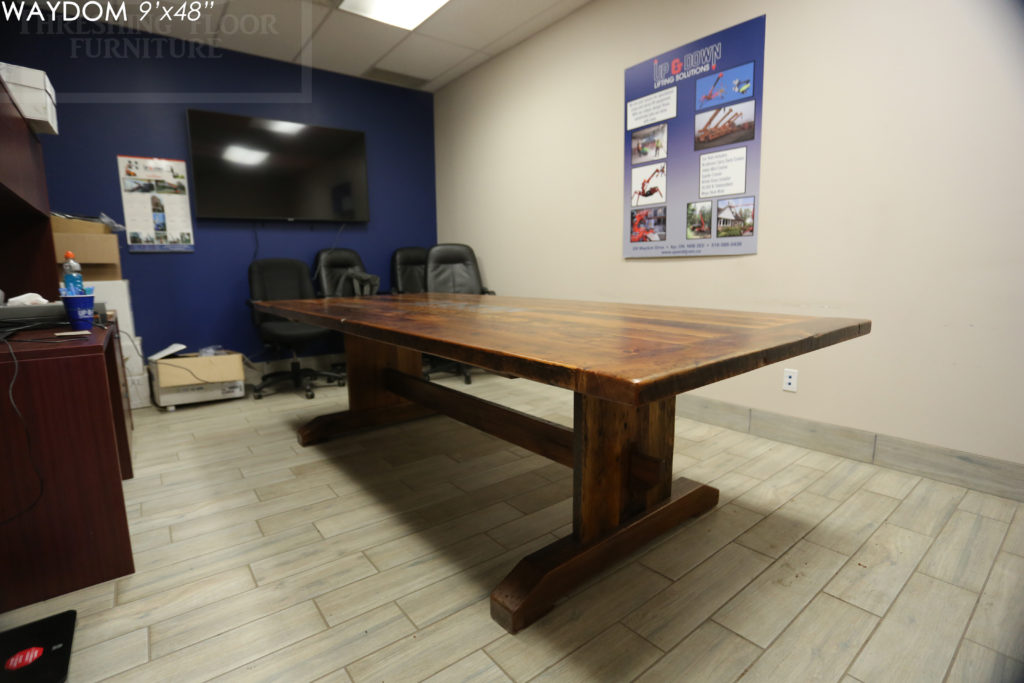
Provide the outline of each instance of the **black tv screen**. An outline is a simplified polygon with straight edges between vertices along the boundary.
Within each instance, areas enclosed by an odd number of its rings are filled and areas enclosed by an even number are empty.
[[[299,123],[188,109],[188,126],[197,218],[365,222],[369,220],[365,136],[363,132],[307,125]]]

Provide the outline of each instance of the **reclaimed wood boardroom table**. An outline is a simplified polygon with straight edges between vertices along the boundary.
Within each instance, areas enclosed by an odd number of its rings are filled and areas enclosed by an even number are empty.
[[[573,469],[573,533],[523,558],[491,594],[491,616],[512,634],[544,615],[559,598],[594,574],[685,520],[716,507],[718,490],[672,474],[676,394],[869,333],[870,320],[798,316],[707,309],[492,296],[429,293],[385,296],[254,302],[259,311],[344,332],[348,374],[349,410],[315,418],[299,430],[299,442],[305,446],[357,431],[442,413]],[[574,391],[574,424],[572,429],[426,381],[422,376],[422,353],[438,356],[506,375],[553,385]]]

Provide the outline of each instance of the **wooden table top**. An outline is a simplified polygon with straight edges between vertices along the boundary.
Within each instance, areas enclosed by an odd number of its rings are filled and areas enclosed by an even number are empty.
[[[538,381],[609,400],[636,405],[671,396],[776,362],[869,333],[871,324],[869,320],[770,314],[694,308],[480,295],[426,293],[386,296],[254,302],[259,310],[378,341],[399,345],[495,371]]]

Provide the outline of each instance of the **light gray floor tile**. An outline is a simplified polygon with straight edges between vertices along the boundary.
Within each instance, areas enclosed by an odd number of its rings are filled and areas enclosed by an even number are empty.
[[[945,683],[1021,683],[1024,679],[1024,662],[1012,659],[966,639],[962,642]]]
[[[847,563],[826,587],[826,592],[882,617],[893,602],[933,541],[931,537],[888,524],[883,524]]]
[[[1024,661],[1024,609],[1021,602],[1024,595],[1024,558],[1008,553],[1000,553],[997,557],[967,632],[966,637],[978,643],[1019,661]]]
[[[914,574],[848,672],[859,680],[883,683],[906,683],[910,681],[925,683],[942,680],[957,648],[961,635],[977,599],[977,594],[921,574]]]
[[[845,500],[877,473],[878,468],[869,464],[850,460],[846,460],[830,470],[810,486],[807,491],[839,501]]]
[[[513,637],[490,619],[487,595],[518,560],[571,530],[571,515],[558,506],[571,492],[573,471],[442,416],[366,432],[304,449],[294,440],[295,427],[318,415],[347,409],[346,389],[323,386],[313,402],[287,392],[262,399],[205,404],[165,413],[150,409],[135,412],[135,478],[124,482],[137,571],[129,576],[0,614],[0,632],[72,608],[79,612],[70,680],[209,680],[251,683],[305,680],[332,683],[382,679],[446,681],[630,680],[710,683],[780,679],[871,683],[891,677],[909,683],[949,676],[949,683],[1018,682],[1024,657],[1024,504],[814,450],[678,417],[674,473],[699,472],[721,491],[717,510],[681,526],[582,585],[543,618]],[[571,427],[572,391],[478,372],[468,387],[457,377],[439,377],[437,382]],[[982,589],[972,616],[963,615],[971,592],[924,573]],[[883,618],[851,664],[850,654],[863,639],[861,626],[877,616]],[[338,589],[346,564],[357,572],[379,570]],[[999,525],[1010,525],[992,562]],[[750,631],[768,650],[739,635]],[[933,453],[910,453],[921,462]]]
[[[789,465],[736,499],[733,503],[763,515],[768,515],[823,475],[822,471],[799,465]]]
[[[982,590],[1008,527],[1006,523],[971,513],[958,510],[952,516],[946,526],[937,538],[918,569],[920,572],[978,593]]]
[[[535,678],[531,679],[531,683],[566,683],[571,682],[588,683],[592,681],[630,681],[652,664],[664,653],[620,624],[615,624],[564,659],[558,662]]]
[[[1015,501],[976,491],[969,490],[961,501],[959,509],[985,516],[1002,522],[1011,523],[1019,503]]]
[[[807,605],[847,559],[844,555],[802,540],[714,615],[714,620],[761,647],[768,647],[797,614]]]
[[[885,520],[899,503],[896,499],[862,490],[854,494],[842,504],[807,536],[808,540],[833,549],[847,555],[852,555]]]
[[[634,611],[623,620],[624,624],[664,650],[674,646],[736,594],[772,562],[769,558],[736,544],[729,545]]]
[[[763,519],[737,539],[738,543],[774,558],[780,556],[836,508],[840,503],[806,491],[797,495],[787,503],[767,517]]]
[[[819,594],[757,661],[744,678],[761,683],[789,683],[793,681],[835,681],[841,676],[869,636],[878,621],[878,617],[825,594]]]
[[[1024,556],[1024,504],[1019,508],[1005,538],[1004,543],[1003,550],[1020,556]]]
[[[924,478],[904,500],[890,518],[890,523],[930,536],[936,536],[941,530],[966,493],[964,488]]]
[[[639,679],[637,683],[677,683],[683,679],[703,683],[731,683],[739,678],[755,658],[762,653],[761,649],[716,623],[708,621],[670,651]]]
[[[708,513],[674,535],[640,558],[642,564],[672,579],[677,579],[725,546],[740,534],[761,519],[760,515],[735,505],[726,505]]]
[[[922,477],[894,470],[881,469],[864,485],[864,489],[876,493],[899,499],[905,498],[921,480]]]

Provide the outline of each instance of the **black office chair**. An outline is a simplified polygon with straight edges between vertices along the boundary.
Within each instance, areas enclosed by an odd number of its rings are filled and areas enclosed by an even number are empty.
[[[379,288],[379,277],[366,272],[362,259],[355,250],[339,248],[321,250],[316,257],[317,283],[322,297],[346,297],[376,294]]]
[[[264,389],[275,383],[290,379],[296,388],[304,387],[306,398],[314,398],[313,380],[320,377],[329,381],[343,382],[344,378],[340,374],[299,367],[298,350],[310,343],[327,337],[331,331],[325,328],[287,320],[276,316],[260,312],[253,308],[252,317],[261,339],[265,345],[290,351],[292,355],[290,370],[273,372],[264,375],[253,391],[254,399],[261,399]],[[308,267],[304,262],[285,258],[269,258],[252,261],[248,272],[251,301],[265,301],[313,298],[314,293]]]
[[[429,249],[427,254],[426,277],[427,291],[432,292],[476,294],[496,294],[483,286],[474,251],[469,246],[462,244],[439,244]],[[453,361],[432,359],[425,374],[428,381],[432,372],[449,372],[463,376],[465,384],[471,384],[470,367]]]
[[[422,247],[400,247],[393,252],[391,262],[391,294],[414,293],[427,292],[426,279],[427,249]]]
[[[463,244],[438,244],[428,250],[426,278],[427,291],[435,292],[479,294],[495,294],[483,286],[475,254],[471,247]]]

